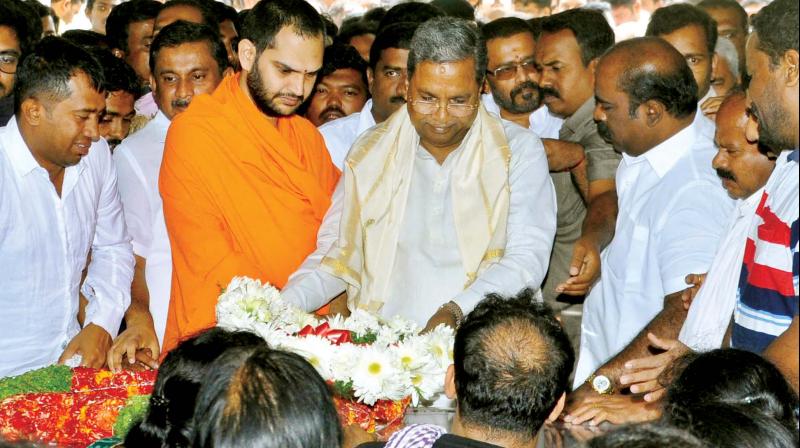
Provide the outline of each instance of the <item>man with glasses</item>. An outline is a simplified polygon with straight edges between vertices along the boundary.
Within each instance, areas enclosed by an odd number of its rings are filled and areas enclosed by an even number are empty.
[[[17,66],[25,49],[29,43],[38,40],[39,36],[31,36],[27,24],[27,19],[20,3],[14,0],[0,0],[0,127],[6,125],[13,113],[13,90]]]
[[[512,294],[525,287],[538,288],[544,277],[555,231],[555,197],[541,140],[534,133],[488,113],[479,100],[486,69],[486,48],[474,24],[456,18],[436,18],[422,24],[414,34],[408,60],[407,105],[357,140],[344,163],[344,206],[338,239],[319,267],[283,293],[285,298],[309,311],[317,308],[347,289],[349,310],[365,309],[389,318],[400,315],[429,330],[442,323],[456,328],[463,317],[489,292]]]

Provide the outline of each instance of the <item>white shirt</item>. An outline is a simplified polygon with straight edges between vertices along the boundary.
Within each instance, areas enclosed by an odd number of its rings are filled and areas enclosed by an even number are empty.
[[[163,342],[170,295],[172,267],[170,246],[163,214],[162,202],[158,187],[158,181],[165,141],[170,121],[160,110],[153,119],[143,128],[127,137],[119,144],[114,153],[114,160],[117,170],[119,190],[125,214],[125,218],[132,240],[134,254],[146,259],[145,277],[150,297],[149,307],[154,323],[159,342]]]
[[[55,363],[68,343],[81,330],[77,320],[79,287],[89,301],[86,310],[85,324],[94,323],[115,337],[124,314],[130,302],[130,291],[133,269],[133,256],[116,185],[116,175],[108,146],[102,139],[91,146],[88,154],[76,165],[65,169],[61,197],[57,193],[47,171],[37,163],[21,136],[16,120],[12,118],[6,127],[0,129],[0,286],[0,377],[18,374]],[[90,249],[93,253],[87,276],[82,288],[80,282]]]
[[[547,107],[542,106],[529,115],[530,124],[529,129],[541,138],[555,139],[559,139],[559,131],[563,125],[564,119],[550,113]],[[491,93],[481,95],[481,100],[488,111],[498,117],[500,117],[500,108],[496,103]]]
[[[631,157],[624,154],[616,175],[619,209],[614,239],[601,255],[601,278],[591,291],[584,304],[580,352],[574,385],[579,385],[600,366],[624,348],[662,309],[664,297],[686,288],[685,275],[707,272],[733,207],[733,200],[728,197],[711,165],[716,150],[711,140],[693,123],[639,157]]]
[[[372,98],[366,102],[361,111],[332,121],[324,124],[318,128],[324,139],[331,158],[336,167],[342,170],[344,161],[352,145],[359,136],[376,124],[376,123],[371,111],[372,107]]]
[[[548,174],[548,164],[541,140],[531,132],[513,123],[502,120],[511,151],[509,182],[511,190],[505,256],[485,271],[465,290],[464,285],[465,274],[461,261],[456,234],[450,184],[450,177],[455,151],[440,166],[424,148],[417,149],[408,202],[398,244],[389,296],[380,312],[385,319],[397,315],[415,321],[422,327],[441,305],[451,300],[455,301],[466,314],[488,293],[515,294],[525,287],[539,288],[546,272],[556,226],[555,192]],[[283,297],[307,310],[316,309],[345,289],[345,282],[317,269],[300,276],[294,273],[283,292]],[[326,231],[327,222],[331,216],[330,210],[319,232]]]
[[[703,351],[717,348],[721,346],[735,307],[737,298],[737,289],[741,271],[745,245],[751,223],[764,190],[763,187],[746,199],[738,201],[709,270],[705,281],[692,302],[687,318],[681,330],[679,340],[695,351]]]

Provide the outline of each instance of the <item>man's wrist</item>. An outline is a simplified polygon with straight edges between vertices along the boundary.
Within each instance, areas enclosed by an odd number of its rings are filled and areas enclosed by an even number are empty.
[[[461,308],[458,304],[453,301],[449,301],[440,307],[438,310],[447,312],[454,320],[456,329],[460,326],[464,318],[464,314]]]

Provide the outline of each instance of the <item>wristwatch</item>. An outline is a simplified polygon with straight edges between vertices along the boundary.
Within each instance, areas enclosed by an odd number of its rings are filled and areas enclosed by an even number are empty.
[[[452,301],[450,301],[441,306],[440,309],[443,309],[449,312],[453,317],[455,321],[456,328],[455,329],[459,328],[464,319],[464,315],[459,305]]]
[[[596,392],[603,395],[612,394],[614,390],[613,386],[613,382],[605,375],[600,375],[592,374],[586,381]]]

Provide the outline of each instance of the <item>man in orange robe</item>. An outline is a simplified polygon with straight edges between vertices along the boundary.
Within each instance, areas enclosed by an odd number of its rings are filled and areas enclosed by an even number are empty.
[[[188,110],[174,119],[168,132],[159,183],[173,260],[172,286],[163,353],[173,348],[184,338],[215,324],[215,307],[218,295],[234,276],[245,275],[282,287],[289,276],[315,248],[317,230],[330,203],[330,198],[340,174],[331,161],[321,136],[312,123],[293,113],[311,93],[317,72],[321,68],[324,45],[324,25],[316,11],[303,0],[276,0],[257,4],[247,16],[238,50],[243,72],[225,78],[213,94],[195,98]]]

